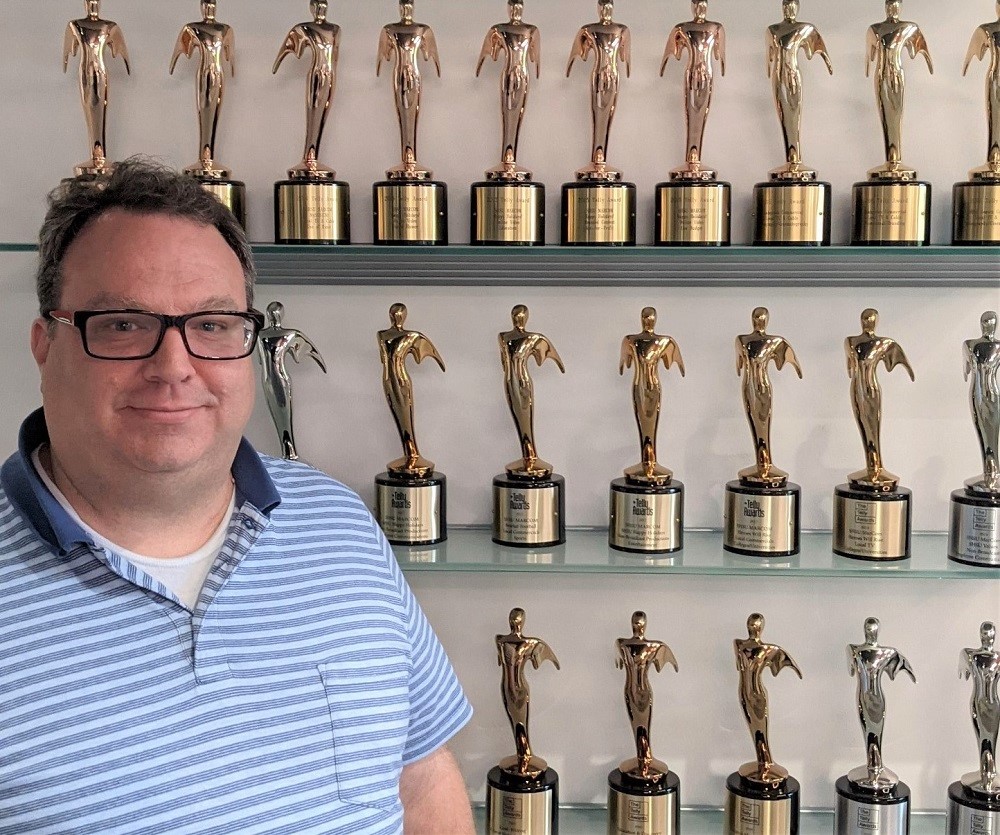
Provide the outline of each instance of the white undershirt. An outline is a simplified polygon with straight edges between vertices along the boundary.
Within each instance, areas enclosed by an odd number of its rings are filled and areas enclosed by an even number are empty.
[[[52,480],[39,459],[39,449],[32,452],[32,462],[41,480],[72,519],[92,537],[96,544],[121,556],[161,583],[174,593],[189,610],[193,610],[209,572],[224,543],[229,524],[235,508],[235,489],[233,489],[228,508],[222,520],[205,544],[190,554],[169,558],[144,556],[128,550],[110,541],[85,523]]]

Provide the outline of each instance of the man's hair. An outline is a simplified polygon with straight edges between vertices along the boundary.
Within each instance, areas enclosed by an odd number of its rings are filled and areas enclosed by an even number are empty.
[[[250,247],[243,229],[232,213],[194,178],[174,171],[159,163],[143,157],[133,157],[116,165],[110,177],[96,182],[92,180],[67,180],[48,195],[49,208],[39,234],[39,261],[36,284],[40,313],[44,315],[59,307],[62,289],[62,263],[69,247],[89,223],[109,211],[118,210],[136,214],[163,215],[190,220],[201,225],[214,227],[236,255],[243,269],[248,307],[252,305],[256,272]]]

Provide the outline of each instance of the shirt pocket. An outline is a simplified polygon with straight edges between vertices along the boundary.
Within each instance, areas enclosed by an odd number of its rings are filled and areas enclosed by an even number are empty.
[[[318,668],[327,701],[333,737],[339,798],[346,802],[387,809],[399,806],[399,780],[409,723],[409,660],[404,652],[395,648],[381,648],[356,653],[320,664]]]

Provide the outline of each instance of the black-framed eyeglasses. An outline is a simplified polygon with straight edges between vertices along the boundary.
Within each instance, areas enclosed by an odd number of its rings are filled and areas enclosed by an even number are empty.
[[[253,351],[259,331],[265,326],[265,317],[261,312],[253,309],[245,312],[223,311],[199,311],[177,316],[136,309],[51,311],[43,315],[46,319],[76,327],[80,332],[85,353],[90,357],[107,360],[139,360],[149,358],[157,352],[169,327],[176,327],[180,331],[185,348],[194,358],[210,360],[233,360],[246,357]]]

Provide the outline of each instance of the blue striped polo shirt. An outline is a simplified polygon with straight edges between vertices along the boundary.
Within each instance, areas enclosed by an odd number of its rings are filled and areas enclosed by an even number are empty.
[[[157,833],[209,835],[267,833],[379,835],[403,831],[398,782],[402,767],[438,749],[467,722],[472,712],[448,661],[371,515],[355,493],[307,465],[259,456],[244,439],[233,464],[237,503],[226,541],[191,612],[167,588],[116,554],[96,547],[43,486],[30,461],[31,451],[48,439],[41,409],[22,425],[18,450],[0,471],[0,833]]]

